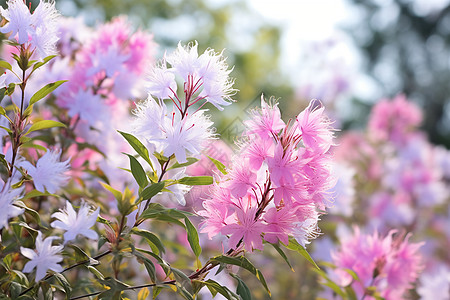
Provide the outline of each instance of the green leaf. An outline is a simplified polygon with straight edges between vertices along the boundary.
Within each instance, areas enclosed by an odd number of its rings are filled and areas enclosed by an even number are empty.
[[[63,275],[59,273],[54,273],[54,276],[59,282],[62,286],[66,294],[66,298],[70,298],[72,290],[70,283],[67,280],[64,275]]]
[[[137,228],[133,228],[131,232],[132,233],[136,235],[138,235],[144,238],[147,242],[152,244],[156,246],[160,253],[165,253],[165,249],[163,244],[159,238],[154,234],[148,231],[139,229]]]
[[[51,55],[46,57],[45,57],[42,62],[39,62],[34,65],[32,71],[33,72],[40,67],[44,65],[50,61],[52,59],[58,55]]]
[[[179,163],[177,162],[171,166],[171,167],[166,170],[169,170],[174,169],[182,167],[186,167],[195,163],[200,159],[189,157],[187,159],[187,162],[183,163]]]
[[[141,253],[136,251],[133,251],[134,255],[136,256],[137,260],[139,263],[143,263],[149,275],[152,282],[156,282],[156,269],[152,261],[146,257]]]
[[[89,271],[95,276],[99,279],[102,280],[104,280],[105,277],[104,276],[99,270],[92,266],[86,266]]]
[[[123,196],[121,192],[113,188],[109,185],[105,183],[101,182],[99,183],[106,189],[112,193],[115,198],[118,202],[122,201]]]
[[[139,291],[137,298],[137,300],[144,300],[148,297],[150,293],[147,287],[145,287]]]
[[[349,285],[344,288],[346,293],[348,297],[345,299],[352,300],[358,300],[357,296],[355,292],[351,286]]]
[[[236,292],[240,297],[241,295],[242,300],[251,300],[251,294],[250,290],[246,284],[244,282],[238,275],[230,273],[230,275],[238,281]]]
[[[198,185],[209,185],[213,184],[213,177],[211,176],[194,176],[192,177],[184,177],[178,180],[177,182],[180,184],[197,186]]]
[[[297,242],[294,238],[290,238],[289,240],[289,244],[286,247],[291,250],[298,252],[300,254],[310,262],[313,266],[319,270],[320,270],[319,266],[318,266],[309,254],[304,247]]]
[[[157,194],[164,188],[166,183],[163,181],[161,182],[155,183],[145,188],[140,194],[140,198],[144,199],[145,200],[150,199]]]
[[[47,148],[44,147],[40,145],[36,144],[35,144],[31,141],[24,143],[20,146],[23,148],[31,148],[40,150],[45,152],[46,150],[47,152]]]
[[[31,126],[26,134],[28,134],[34,131],[39,130],[51,128],[56,127],[66,127],[66,125],[60,122],[52,120],[43,120],[35,123]]]
[[[10,83],[5,91],[5,94],[9,96],[11,96],[14,92],[16,84],[12,83]]]
[[[29,104],[30,105],[32,105],[40,100],[52,92],[62,84],[68,80],[62,80],[56,82],[50,83],[46,85],[35,93],[31,98]]]
[[[268,243],[275,248],[275,249],[285,261],[288,265],[293,273],[294,272],[295,272],[286,255],[283,251],[279,246],[280,245],[276,244]]]
[[[2,68],[12,71],[12,66],[7,62],[3,60],[0,60],[0,68]]]
[[[4,116],[6,115],[6,111],[1,105],[0,107],[0,114]]]
[[[155,300],[158,295],[159,295],[163,288],[158,286],[157,286],[153,288],[152,297],[153,300]]]
[[[314,269],[312,270],[327,281],[321,284],[332,289],[334,293],[335,293],[345,299],[347,298],[345,294],[342,290],[340,286],[330,279],[328,275],[323,271],[319,269]]]
[[[270,296],[271,294],[264,277],[262,273],[246,258],[243,256],[236,257],[232,257],[221,255],[222,256],[217,256],[212,258],[211,261],[214,261],[230,265],[235,265],[245,269],[255,275],[264,287]]]
[[[162,268],[166,274],[167,275],[169,275],[171,271],[171,269],[170,265],[159,256],[156,254],[146,250],[142,249],[136,248],[134,252],[133,250],[133,254],[137,256],[142,255],[141,252],[147,254],[155,258],[158,263]],[[141,253],[139,253],[140,251]]]
[[[188,216],[192,216],[194,214],[175,209],[168,209],[160,204],[156,203],[151,203],[145,211],[141,214],[140,219],[154,219],[174,223],[184,228],[186,226],[181,222],[177,220],[182,219]]]
[[[199,257],[202,251],[201,247],[200,246],[198,233],[195,227],[187,217],[184,218],[187,232],[187,238],[190,245],[193,251],[197,258]]]
[[[238,295],[235,294],[226,287],[221,285],[217,282],[213,280],[209,279],[206,281],[202,281],[200,282],[204,284],[209,287],[207,288],[212,288],[219,293],[229,300],[240,300]]]
[[[227,173],[226,166],[221,162],[220,161],[213,158],[209,156],[207,156],[214,164],[222,174],[226,175]]]
[[[130,163],[131,172],[136,181],[141,188],[144,188],[149,184],[145,171],[142,166],[134,156],[124,153],[129,157]]]
[[[119,131],[118,131],[127,141],[134,150],[150,165],[153,170],[154,170],[153,166],[149,157],[149,153],[147,148],[135,137],[131,134]]]
[[[24,209],[26,213],[28,213],[36,222],[41,227],[45,228],[41,223],[41,221],[39,213],[33,209],[30,208],[26,206],[24,202],[20,201],[15,201],[13,205],[18,207]]]

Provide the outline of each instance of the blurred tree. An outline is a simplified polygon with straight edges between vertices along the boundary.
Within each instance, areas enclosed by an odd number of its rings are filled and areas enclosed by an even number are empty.
[[[418,102],[424,109],[425,114],[424,129],[428,132],[432,142],[443,144],[450,147],[450,45],[450,6],[448,0],[438,1],[414,0],[350,0],[354,4],[355,20],[348,30],[367,58],[367,70],[380,85],[380,95],[391,97],[398,93],[404,93],[410,98]]]

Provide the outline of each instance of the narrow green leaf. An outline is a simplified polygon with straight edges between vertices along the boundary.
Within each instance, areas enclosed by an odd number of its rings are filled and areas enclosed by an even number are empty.
[[[352,287],[349,285],[344,288],[346,293],[347,293],[348,298],[345,298],[351,300],[356,300],[358,299],[356,294]]]
[[[240,297],[241,295],[242,300],[251,300],[251,294],[250,290],[243,280],[237,275],[235,274],[230,273],[230,275],[238,281],[236,292]]]
[[[305,258],[316,268],[320,270],[319,266],[317,265],[310,255],[303,246],[298,243],[294,238],[290,238],[289,241],[289,245],[285,246],[289,249],[297,252],[300,254]]]
[[[106,189],[112,193],[115,198],[118,202],[122,201],[123,196],[121,192],[113,188],[109,185],[105,183],[101,182],[99,183]]]
[[[190,245],[193,251],[197,258],[199,257],[202,251],[201,247],[200,246],[198,233],[195,227],[187,217],[184,218],[187,232],[187,238]]]
[[[56,82],[50,83],[46,85],[35,93],[31,98],[29,104],[30,105],[32,105],[40,100],[52,92],[62,84],[68,80],[62,80]]]
[[[32,72],[36,71],[35,70],[49,62],[50,60],[57,56],[58,55],[51,55],[46,57],[45,57],[42,62],[39,62],[34,65],[33,66]]]
[[[118,131],[127,141],[134,150],[150,165],[152,169],[154,169],[150,159],[148,150],[137,138],[132,135],[131,134],[120,131]]]
[[[212,258],[211,261],[217,261],[217,262],[231,265],[235,265],[245,269],[250,272],[257,277],[257,278],[265,288],[269,295],[271,295],[271,293],[268,287],[264,277],[262,273],[246,258],[243,256],[236,257],[232,257],[221,255],[222,256],[217,256]]]
[[[2,68],[12,71],[12,66],[7,62],[3,60],[0,60],[0,68]]]
[[[59,273],[54,273],[54,276],[59,282],[62,286],[66,294],[66,298],[70,298],[72,290],[70,283],[67,280],[64,275],[63,275]]]
[[[133,156],[125,153],[123,153],[129,157],[130,163],[131,172],[136,181],[141,188],[145,188],[148,184],[148,180],[145,171],[139,161]]]
[[[102,280],[104,280],[105,277],[104,276],[99,270],[92,266],[86,266],[89,271],[95,276],[99,279]]]
[[[197,186],[198,185],[209,185],[213,184],[213,177],[211,176],[194,176],[192,177],[184,177],[178,180],[177,182],[180,184]]]
[[[142,230],[137,228],[133,228],[131,232],[132,233],[136,235],[138,235],[144,238],[147,242],[151,243],[156,246],[160,253],[165,253],[165,249],[163,244],[159,238],[154,234],[146,230]]]
[[[145,200],[150,199],[157,194],[164,188],[165,184],[164,180],[163,182],[161,182],[155,183],[145,188],[140,194],[140,198],[144,199]]]
[[[1,105],[0,107],[0,114],[5,116],[6,115],[6,111]]]
[[[169,170],[184,167],[186,167],[195,163],[198,161],[199,161],[199,159],[191,157],[188,157],[186,163],[179,163],[177,162],[171,166],[171,167],[167,169]]]
[[[138,262],[141,263],[143,263],[149,275],[152,282],[156,282],[156,269],[152,261],[146,257],[141,253],[137,251],[133,251],[133,253],[136,257]]]
[[[280,255],[288,265],[293,273],[294,272],[295,272],[286,255],[283,251],[279,246],[280,245],[276,244],[268,243],[275,248],[275,249]]]
[[[66,125],[60,122],[52,120],[43,120],[35,123],[30,127],[27,133],[28,134],[34,131],[39,130],[51,128],[56,127],[66,127]]]
[[[232,292],[227,288],[226,287],[221,285],[217,282],[213,280],[209,279],[206,281],[200,281],[207,286],[212,288],[229,300],[239,300],[239,297]]]
[[[138,294],[137,299],[138,300],[144,300],[148,297],[150,293],[147,287],[146,287],[142,289],[141,289]]]
[[[24,202],[20,201],[15,201],[13,205],[18,207],[24,209],[26,213],[28,213],[36,222],[36,223],[42,227],[40,216],[38,212],[33,209],[26,206]],[[23,197],[22,199],[24,199]]]
[[[227,174],[226,166],[221,162],[220,161],[209,156],[207,156],[214,164],[221,173],[225,175]]]

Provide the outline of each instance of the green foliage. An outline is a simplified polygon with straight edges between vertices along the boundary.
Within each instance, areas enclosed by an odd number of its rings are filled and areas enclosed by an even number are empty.
[[[227,173],[226,166],[221,162],[220,161],[209,156],[207,156],[214,164],[222,174],[226,175]]]
[[[236,257],[231,257],[222,255],[220,256],[212,257],[211,262],[217,262],[221,264],[234,265],[238,266],[244,269],[245,269],[254,275],[261,283],[264,287],[268,294],[271,295],[271,293],[268,287],[264,277],[260,270],[257,269],[246,257],[242,256]]]
[[[291,250],[298,252],[300,254],[310,262],[315,268],[320,269],[319,267],[312,258],[303,246],[298,243],[294,238],[290,238],[289,240],[289,244],[286,247]]]
[[[138,154],[141,157],[150,165],[152,169],[154,169],[150,159],[148,150],[137,138],[130,134],[124,132],[118,131],[126,140],[130,145]]]
[[[29,104],[30,106],[34,104],[52,92],[62,84],[65,82],[67,82],[67,80],[60,80],[62,81],[57,81],[46,85],[35,93],[31,98]]]

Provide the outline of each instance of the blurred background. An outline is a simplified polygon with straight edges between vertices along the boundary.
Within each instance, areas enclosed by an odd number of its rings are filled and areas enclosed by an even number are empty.
[[[366,123],[367,116],[371,106],[382,97],[390,97],[403,93],[422,107],[426,114],[423,129],[427,131],[432,142],[450,147],[450,58],[449,54],[450,38],[450,0],[317,0],[313,1],[225,0],[155,0],[151,1],[133,0],[56,0],[57,7],[64,16],[82,16],[90,26],[108,20],[118,15],[127,15],[136,26],[149,29],[159,45],[160,57],[165,50],[174,48],[179,41],[187,42],[197,40],[201,51],[205,48],[224,49],[230,65],[236,66],[232,74],[236,79],[236,86],[240,91],[236,96],[238,104],[227,109],[228,114],[232,116],[246,107],[263,93],[266,97],[273,96],[279,100],[285,116],[294,115],[312,98],[317,98],[333,109],[340,129],[357,128]],[[233,121],[231,117],[217,125],[222,127]]]
[[[236,79],[236,87],[240,92],[235,96],[239,103],[227,109],[229,116],[217,124],[219,129],[229,126],[236,114],[243,111],[263,94],[267,97],[273,96],[278,99],[285,116],[291,117],[302,109],[311,98],[320,99],[332,111],[340,129],[358,128],[367,122],[368,113],[375,102],[383,97],[390,98],[402,92],[422,107],[426,113],[423,128],[434,143],[450,146],[450,58],[449,54],[450,32],[450,0],[301,0],[297,1],[243,0],[155,0],[151,1],[135,0],[56,0],[57,7],[64,16],[82,17],[87,24],[93,26],[119,15],[127,15],[136,27],[150,30],[159,46],[159,57],[176,46],[179,41],[186,42],[198,40],[201,52],[206,46],[219,50],[224,49],[230,65],[236,66],[232,74]],[[5,6],[5,0],[0,0],[1,5]]]

